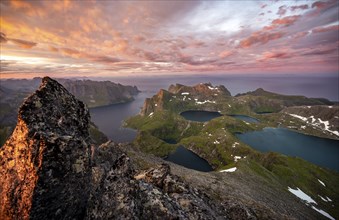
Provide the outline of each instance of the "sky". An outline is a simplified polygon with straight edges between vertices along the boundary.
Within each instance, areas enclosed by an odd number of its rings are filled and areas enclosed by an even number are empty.
[[[82,76],[91,77],[132,76],[180,74],[208,74],[212,73],[229,74],[318,74],[338,74],[339,18],[339,0],[305,1],[186,1],[164,1],[113,1],[105,0],[71,1],[67,0],[57,1],[37,1],[1,0],[0,26],[1,64],[0,78],[28,78],[47,75],[54,77],[73,77]]]

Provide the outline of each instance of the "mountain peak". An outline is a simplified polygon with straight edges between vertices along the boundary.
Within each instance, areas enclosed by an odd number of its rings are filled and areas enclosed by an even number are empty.
[[[89,188],[87,183],[90,179],[90,151],[88,127],[90,118],[88,110],[84,104],[78,100],[56,81],[48,77],[44,77],[38,90],[26,99],[19,110],[18,121],[12,135],[0,150],[0,187],[0,194],[2,202],[0,202],[0,219],[9,219],[17,217],[25,219],[31,218],[45,219],[58,217],[46,214],[62,212],[66,218],[76,218],[84,213],[86,197],[88,197]],[[55,205],[51,207],[49,203],[52,198]]]

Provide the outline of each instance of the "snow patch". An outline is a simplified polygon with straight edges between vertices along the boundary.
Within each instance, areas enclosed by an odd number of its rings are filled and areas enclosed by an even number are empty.
[[[209,86],[207,87],[211,90],[218,90],[218,88],[217,87],[213,87]]]
[[[213,104],[217,103],[214,101],[206,100],[202,102],[196,100],[196,104],[200,104],[211,103],[215,103]]]
[[[149,117],[152,117],[154,113],[155,112],[151,112],[149,115]]]
[[[212,136],[212,134],[208,134],[208,136]]]
[[[234,161],[236,162],[242,158],[241,156],[234,156]]]
[[[230,106],[232,105],[228,104],[229,107],[232,107]]]
[[[156,107],[159,105],[155,104]]]
[[[234,172],[238,169],[236,167],[232,167],[234,168],[231,168],[219,171],[220,172]]]
[[[327,197],[325,198],[319,195],[318,195],[323,201],[327,202],[331,202],[332,200],[331,199]]]
[[[185,101],[186,97],[185,95],[183,98],[183,101]]]
[[[323,198],[322,196],[318,195],[323,201],[328,202],[327,199]]]
[[[328,106],[328,108],[333,108],[333,106]]]
[[[318,178],[318,182],[324,186],[325,188],[326,186],[324,182],[323,182],[319,179]]]
[[[189,95],[189,93],[188,92],[185,92],[181,93],[181,95]]]
[[[288,190],[293,194],[299,198],[305,201],[307,202],[305,203],[312,203],[317,204],[316,201],[315,201],[309,196],[301,190],[298,187],[296,190],[289,187],[288,186]]]
[[[312,206],[312,210],[313,209],[324,216],[332,220],[335,220],[335,218],[334,218],[326,212],[320,209],[315,208],[317,207]]]
[[[319,118],[315,118],[313,115],[309,117],[309,118],[294,114],[288,114],[291,116],[300,119],[308,124],[310,124],[325,131],[327,131],[337,136],[339,136],[339,131],[334,131],[330,130],[330,128],[329,121],[323,121],[323,120]]]

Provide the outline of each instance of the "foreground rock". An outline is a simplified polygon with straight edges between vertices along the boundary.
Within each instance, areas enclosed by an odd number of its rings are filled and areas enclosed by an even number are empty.
[[[13,134],[0,150],[0,197],[0,219],[43,219],[62,218],[67,219],[80,218],[84,216],[90,187],[88,183],[91,177],[90,160],[90,142],[88,130],[90,116],[86,107],[57,82],[48,77],[44,78],[38,91],[26,99],[19,111],[18,122]]]
[[[87,108],[56,81],[45,76],[38,91],[26,99],[19,111],[18,123],[13,134],[0,150],[0,197],[0,219],[224,219],[229,217],[247,219],[256,219],[254,211],[240,203],[234,202],[236,208],[232,208],[227,204],[212,198],[201,191],[188,185],[178,177],[171,174],[169,166],[164,164],[145,171],[136,171],[128,156],[121,150],[119,146],[109,142],[98,147],[94,146],[88,133],[90,118]]]
[[[145,171],[137,172],[133,169],[133,165],[128,157],[120,150],[118,146],[111,143],[107,143],[102,145],[95,151],[92,172],[92,187],[87,214],[87,219],[192,219],[226,219],[233,217],[240,219],[256,219],[254,211],[244,205],[234,202],[232,207],[236,205],[236,209],[231,208],[230,204],[218,202],[211,198],[203,192],[195,188],[190,186],[178,177],[171,174],[169,165],[163,164]]]

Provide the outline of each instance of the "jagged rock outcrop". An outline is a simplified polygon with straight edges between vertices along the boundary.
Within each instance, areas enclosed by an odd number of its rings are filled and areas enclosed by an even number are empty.
[[[165,164],[143,171],[137,171],[127,155],[123,150],[124,146],[108,142],[97,147],[93,144],[88,132],[90,120],[88,109],[55,80],[45,77],[39,89],[25,100],[24,104],[20,107],[17,125],[12,135],[0,150],[0,219],[146,219],[223,219],[237,216],[243,219],[256,219],[254,211],[240,203],[224,203],[187,184],[178,177],[171,174],[169,166]]]
[[[25,101],[19,110],[18,123],[12,135],[0,150],[0,198],[0,219],[46,219],[65,218],[72,219],[84,216],[89,192],[90,168],[90,142],[88,130],[90,116],[88,110],[83,103],[79,101],[58,83],[45,76],[39,89],[29,97]]]

